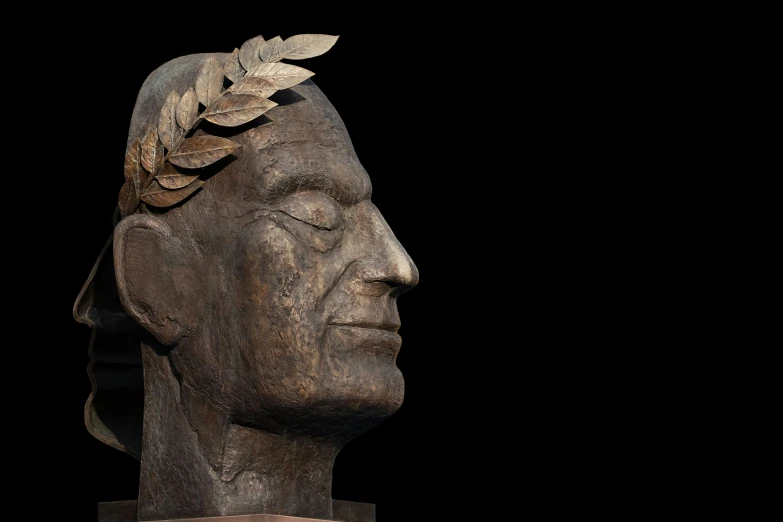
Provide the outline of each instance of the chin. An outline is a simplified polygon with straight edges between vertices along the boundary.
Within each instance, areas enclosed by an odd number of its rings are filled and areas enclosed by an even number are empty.
[[[354,360],[354,371],[339,378],[332,374],[322,373],[319,379],[313,379],[312,384],[295,404],[291,402],[282,408],[286,411],[284,422],[295,429],[346,441],[354,438],[382,422],[398,411],[402,404],[404,395],[404,381],[400,370],[393,364],[372,365]]]
[[[358,382],[342,383],[336,381],[333,396],[341,395],[341,398],[337,401],[345,405],[346,409],[361,415],[368,415],[385,418],[395,413],[402,406],[404,395],[404,381],[401,371],[395,366],[389,367],[376,367],[366,370],[362,378]]]

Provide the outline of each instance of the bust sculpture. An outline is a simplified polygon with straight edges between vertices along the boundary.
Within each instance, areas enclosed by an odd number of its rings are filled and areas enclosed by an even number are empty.
[[[137,521],[267,514],[333,520],[331,484],[334,461],[343,445],[396,412],[403,400],[404,382],[395,362],[401,343],[396,298],[418,283],[417,269],[371,200],[371,184],[337,112],[305,71],[286,61],[316,56],[329,49],[337,38],[324,35],[300,35],[286,40],[254,38],[232,53],[198,54],[176,58],[151,73],[141,88],[131,119],[123,184],[114,231],[74,306],[74,316],[93,328],[89,373],[94,388],[85,408],[86,427],[97,439],[141,459]]]

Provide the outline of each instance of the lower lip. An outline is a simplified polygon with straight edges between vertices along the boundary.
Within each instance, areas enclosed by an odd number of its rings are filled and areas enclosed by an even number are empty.
[[[380,355],[390,355],[395,358],[399,351],[402,339],[397,333],[386,330],[358,326],[336,325],[329,325],[329,328],[349,346],[365,350],[373,354]]]

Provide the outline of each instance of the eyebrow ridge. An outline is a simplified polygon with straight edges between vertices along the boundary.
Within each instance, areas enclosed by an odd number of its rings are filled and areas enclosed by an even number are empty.
[[[354,204],[370,197],[371,191],[369,184],[358,191],[353,187],[340,182],[327,175],[316,173],[297,173],[286,175],[273,182],[271,187],[266,188],[266,196],[267,202],[276,202],[291,194],[302,190],[313,189],[318,189],[340,202],[346,204]]]

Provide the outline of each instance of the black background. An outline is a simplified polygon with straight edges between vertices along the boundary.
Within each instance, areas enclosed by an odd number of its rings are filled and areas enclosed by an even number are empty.
[[[35,375],[22,400],[15,400],[23,465],[15,467],[18,481],[46,500],[23,509],[92,522],[97,502],[137,498],[138,468],[136,460],[97,441],[85,429],[81,415],[90,387],[86,372],[89,328],[72,320],[72,305],[108,235],[121,183],[126,137],[136,95],[148,73],[173,57],[200,52],[229,52],[251,37],[319,33],[341,35],[336,45],[325,55],[302,62],[342,117],[373,186],[373,200],[420,270],[421,283],[399,299],[403,344],[398,361],[406,382],[406,399],[398,414],[345,447],[334,468],[334,498],[376,503],[379,522],[498,516],[603,512],[639,494],[638,471],[661,454],[658,449],[634,446],[641,433],[656,432],[651,423],[634,417],[645,399],[632,400],[629,391],[641,365],[628,350],[614,350],[628,342],[622,330],[634,318],[628,286],[608,283],[636,253],[614,249],[629,236],[608,234],[619,220],[602,198],[610,178],[593,170],[626,168],[609,137],[629,131],[622,125],[607,131],[607,105],[590,96],[603,88],[598,60],[573,39],[562,53],[563,34],[540,29],[531,37],[535,16],[505,27],[509,13],[487,10],[425,14],[392,6],[316,13],[302,6],[227,5],[207,14],[183,5],[178,15],[143,8],[119,13],[69,9],[62,23],[35,43],[46,51],[34,89],[43,108],[24,138],[45,145],[32,150],[41,174],[21,179],[33,211],[22,215],[33,228],[22,229],[23,257],[37,292],[21,291],[17,315],[27,320],[34,351],[23,350],[17,378]]]
[[[334,470],[334,497],[376,503],[379,521],[548,518],[593,514],[629,519],[656,512],[671,515],[670,504],[691,501],[694,514],[729,498],[699,485],[729,481],[723,451],[736,441],[713,447],[733,421],[722,414],[723,400],[697,381],[712,353],[694,357],[693,347],[714,351],[726,326],[699,323],[699,300],[722,290],[720,273],[701,287],[695,282],[716,260],[699,258],[697,241],[716,212],[693,210],[722,166],[704,167],[706,159],[724,159],[723,140],[699,140],[725,125],[723,104],[737,93],[709,98],[725,80],[724,58],[746,56],[721,37],[738,38],[733,22],[709,25],[706,11],[685,19],[681,10],[643,7],[636,12],[554,5],[544,14],[534,5],[514,14],[486,3],[426,10],[423,5],[367,4],[346,7],[224,3],[206,8],[182,3],[165,13],[160,4],[36,7],[31,26],[6,52],[12,92],[4,104],[15,137],[1,150],[18,164],[4,173],[5,230],[12,243],[3,257],[17,266],[6,270],[7,337],[5,434],[17,440],[6,444],[7,476],[23,495],[6,502],[5,511],[93,522],[96,502],[136,498],[138,463],[96,441],[85,430],[81,411],[91,388],[86,374],[89,328],[72,320],[71,307],[108,235],[122,175],[125,142],[135,97],[147,74],[166,61],[192,52],[230,51],[254,35],[337,34],[341,38],[328,54],[303,62],[342,117],[374,187],[373,199],[421,271],[420,285],[399,299],[403,343],[398,362],[406,380],[406,403],[394,417],[344,448]],[[688,181],[697,170],[710,178],[690,188]],[[720,75],[704,71],[704,60],[713,60]],[[706,26],[717,33],[703,39],[698,30]],[[713,375],[734,380],[734,370]],[[722,412],[710,423],[709,407]]]
[[[52,68],[68,80],[59,91],[59,113],[46,128],[60,136],[64,169],[70,179],[50,195],[55,240],[61,245],[49,288],[57,288],[45,312],[58,320],[52,341],[57,346],[39,377],[38,412],[47,421],[28,439],[44,469],[57,469],[58,483],[45,493],[51,501],[37,508],[73,514],[75,520],[93,520],[96,502],[133,499],[137,496],[139,465],[134,459],[95,440],[83,427],[82,410],[90,388],[86,372],[90,328],[72,321],[71,307],[111,229],[111,218],[121,184],[125,141],[136,95],[148,73],[169,59],[196,52],[229,52],[251,37],[316,33],[341,35],[337,45],[325,55],[300,63],[316,73],[313,79],[340,113],[374,186],[373,199],[421,272],[420,286],[399,299],[403,344],[398,363],[406,379],[406,402],[396,415],[343,449],[334,468],[334,498],[376,503],[379,522],[396,521],[513,510],[523,485],[517,477],[526,423],[534,408],[525,398],[525,369],[516,362],[524,332],[518,309],[527,285],[521,273],[526,249],[518,250],[521,235],[498,216],[510,212],[512,220],[523,220],[522,195],[509,209],[503,195],[519,172],[514,164],[495,165],[493,150],[517,139],[516,132],[505,133],[494,119],[493,86],[504,74],[483,67],[469,48],[467,34],[432,21],[397,16],[386,28],[336,17],[300,17],[294,10],[274,17],[261,16],[261,7],[233,13],[227,22],[185,29],[162,18],[143,27],[141,13],[128,13],[123,25],[82,21],[64,26]]]

